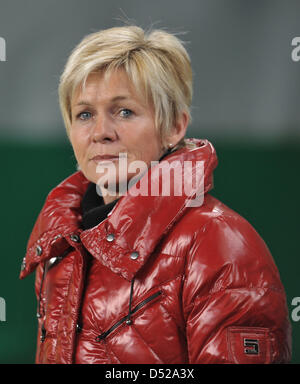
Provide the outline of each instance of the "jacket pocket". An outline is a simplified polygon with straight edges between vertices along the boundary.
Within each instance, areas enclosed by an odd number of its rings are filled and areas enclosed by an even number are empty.
[[[153,301],[157,298],[162,294],[162,291],[157,291],[157,292],[148,297],[134,307],[130,313],[122,318],[106,331],[101,334],[97,336],[95,340],[98,342],[107,338],[108,335],[110,334],[121,325],[125,322],[129,325],[131,324],[131,320],[129,318],[129,314],[131,316],[132,315],[149,303]],[[127,322],[128,320],[129,319],[129,322]]]

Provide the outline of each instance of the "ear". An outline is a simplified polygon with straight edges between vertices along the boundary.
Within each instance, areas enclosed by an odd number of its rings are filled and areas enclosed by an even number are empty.
[[[172,133],[167,136],[166,141],[167,139],[166,144],[173,144],[173,147],[185,136],[187,128],[189,121],[189,116],[187,112],[183,111],[172,128]]]

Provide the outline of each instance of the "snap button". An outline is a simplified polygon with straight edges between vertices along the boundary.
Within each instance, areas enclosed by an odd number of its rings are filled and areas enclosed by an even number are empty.
[[[112,242],[115,238],[114,234],[110,233],[112,234],[108,234],[106,238],[108,240],[106,241]]]
[[[70,237],[71,240],[78,243],[79,241],[80,243],[80,237],[76,234],[71,234]]]
[[[126,322],[127,325],[131,325],[132,324],[132,320],[131,319],[127,319]]]
[[[137,252],[132,252],[130,256],[130,257],[132,260],[136,260],[139,256],[139,253]]]
[[[36,249],[36,253],[39,257],[42,253],[42,247],[39,245],[37,245]]]
[[[76,326],[76,331],[77,333],[81,332],[82,328],[80,325],[80,324],[77,323]]]

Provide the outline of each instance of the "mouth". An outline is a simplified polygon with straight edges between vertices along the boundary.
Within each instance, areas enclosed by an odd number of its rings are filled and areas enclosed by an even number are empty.
[[[97,155],[90,159],[98,164],[99,163],[104,163],[115,161],[119,159],[119,156],[113,155]]]

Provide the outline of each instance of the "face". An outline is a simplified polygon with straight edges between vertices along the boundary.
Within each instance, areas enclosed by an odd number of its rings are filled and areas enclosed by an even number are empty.
[[[85,90],[79,88],[75,94],[71,103],[72,119],[70,130],[70,138],[76,158],[82,172],[88,180],[100,186],[101,190],[106,189],[103,195],[104,202],[107,203],[117,198],[118,194],[110,194],[108,186],[116,184],[116,193],[120,184],[130,180],[140,172],[128,169],[134,161],[143,161],[147,168],[151,165],[151,161],[158,160],[163,153],[160,137],[155,127],[154,110],[152,106],[147,104],[137,93],[124,71],[119,70],[113,73],[107,79],[100,73],[90,75],[87,80]],[[125,154],[123,159],[119,159],[119,154]]]

